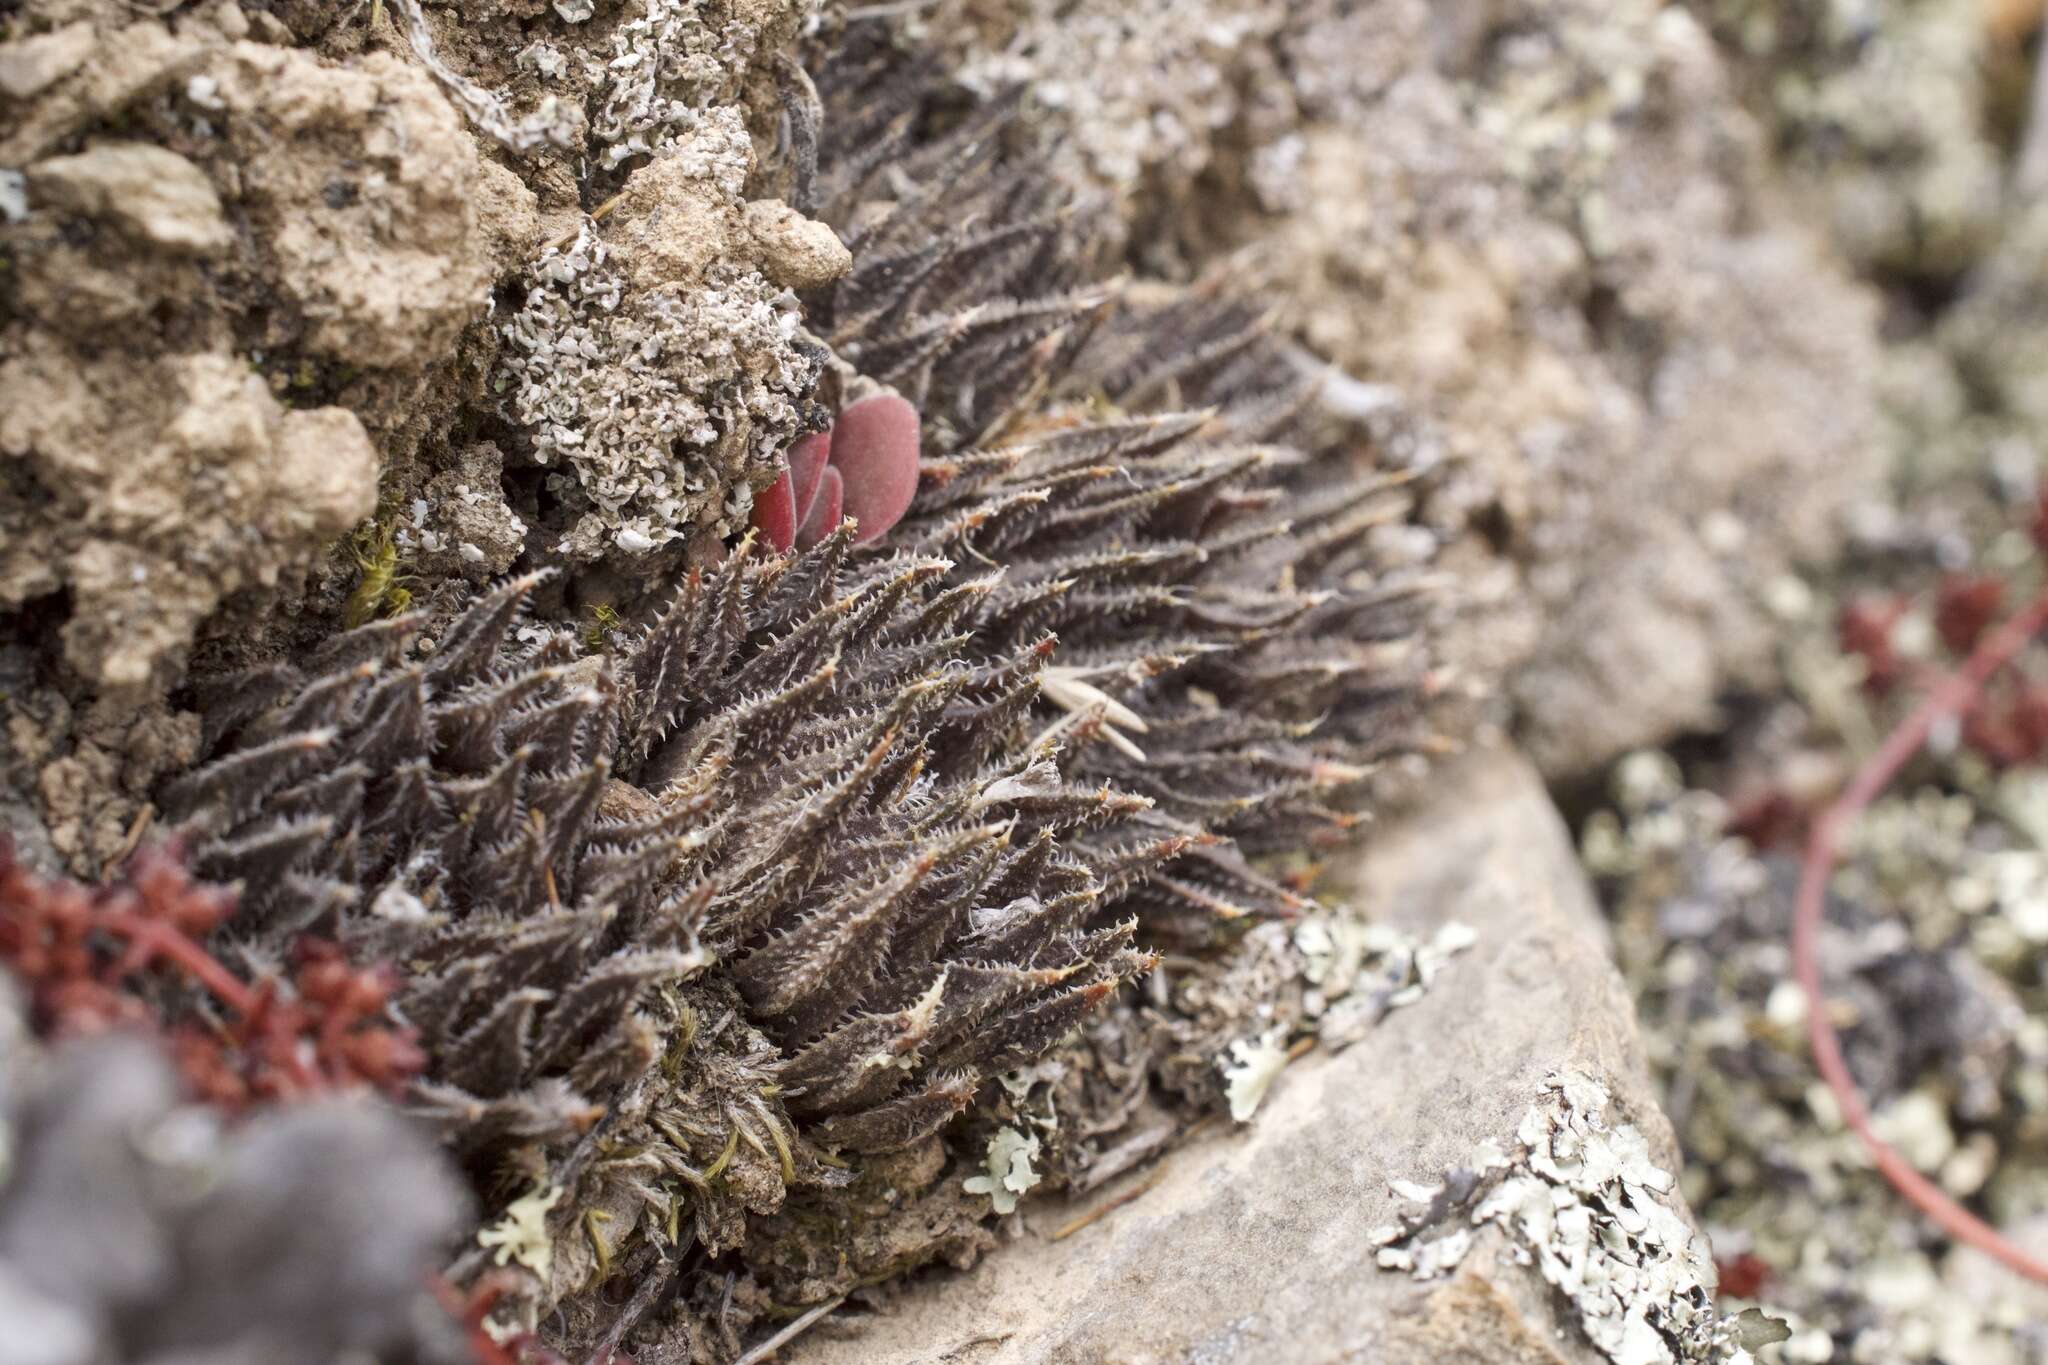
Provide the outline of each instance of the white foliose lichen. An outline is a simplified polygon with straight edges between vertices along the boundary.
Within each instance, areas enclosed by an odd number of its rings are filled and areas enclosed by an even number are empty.
[[[1441,925],[1427,941],[1392,926],[1367,921],[1345,907],[1309,913],[1295,927],[1291,942],[1303,961],[1302,976],[1309,985],[1302,998],[1303,1011],[1323,1044],[1336,1049],[1354,1042],[1390,1011],[1419,1002],[1448,962],[1478,941],[1472,928],[1456,921]]]
[[[13,169],[0,169],[0,221],[12,224],[26,221],[30,214],[30,204],[27,192],[26,177],[21,171]]]
[[[494,1250],[496,1263],[501,1266],[516,1262],[533,1272],[543,1284],[547,1283],[552,1272],[553,1243],[546,1227],[546,1215],[564,1196],[561,1186],[539,1186],[511,1205],[502,1218],[478,1232],[477,1241],[484,1248]]]
[[[1235,1121],[1249,1122],[1287,1064],[1311,1044],[1333,1052],[1357,1042],[1393,1010],[1421,1001],[1449,961],[1478,941],[1469,926],[1454,922],[1441,925],[1426,939],[1389,924],[1372,922],[1348,905],[1313,908],[1292,925],[1268,924],[1248,933],[1238,977],[1215,995],[1188,997],[1184,1003],[1199,1010],[1205,1002],[1259,1000],[1255,1008],[1226,1007],[1205,1037],[1203,1050],[1220,1076],[1224,1098]]]
[[[1032,1164],[1040,1152],[1040,1140],[1035,1134],[1027,1135],[1008,1125],[998,1129],[987,1144],[985,1173],[967,1178],[962,1184],[967,1193],[988,1194],[995,1213],[1005,1215],[1014,1211],[1020,1196],[1039,1184],[1041,1177]]]
[[[697,128],[708,106],[731,99],[735,81],[771,39],[763,24],[741,16],[718,23],[697,0],[646,0],[643,10],[614,29],[610,58],[590,63],[595,106],[589,129],[600,166],[609,170],[638,155],[664,151],[682,135]],[[816,8],[810,3],[788,5],[790,25]]]
[[[1273,1083],[1290,1059],[1283,1028],[1276,1028],[1254,1038],[1234,1040],[1229,1044],[1226,1057],[1218,1062],[1225,1080],[1225,1093],[1233,1120],[1241,1123],[1249,1121]]]
[[[1589,1341],[1617,1365],[1673,1365],[1712,1362],[1749,1365],[1751,1347],[1785,1338],[1782,1326],[1753,1312],[1725,1319],[1713,1307],[1716,1276],[1709,1248],[1671,1201],[1675,1178],[1652,1161],[1644,1134],[1630,1123],[1611,1126],[1604,1117],[1611,1098],[1604,1084],[1569,1069],[1546,1078],[1544,1098],[1524,1114],[1512,1155],[1486,1143],[1469,1164],[1435,1187],[1396,1181],[1390,1189],[1425,1210],[1375,1234],[1380,1267],[1428,1279],[1451,1272],[1471,1245],[1475,1229],[1492,1224],[1506,1233],[1514,1259],[1533,1266],[1569,1300]]]
[[[744,516],[752,502],[745,471],[767,465],[800,433],[801,402],[814,366],[794,345],[800,322],[794,298],[741,262],[715,262],[700,286],[632,291],[589,219],[571,244],[547,249],[531,270],[527,300],[499,329],[505,345],[496,382],[507,417],[527,432],[531,460],[562,469],[549,488],[569,506],[589,509],[556,549],[583,560],[611,551],[643,552],[677,539],[697,524]]]

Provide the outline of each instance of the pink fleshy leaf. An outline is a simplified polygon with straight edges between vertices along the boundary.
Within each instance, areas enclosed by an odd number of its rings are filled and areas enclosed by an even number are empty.
[[[886,533],[907,511],[919,481],[920,418],[914,406],[898,395],[883,392],[855,402],[839,412],[831,437],[831,463],[843,477],[843,513],[859,519],[856,543],[867,543]]]
[[[796,518],[790,471],[785,469],[771,486],[756,495],[751,516],[751,523],[778,552],[789,552],[795,540]]]
[[[830,459],[833,432],[812,433],[798,441],[788,454],[788,465],[792,482],[795,524],[800,527],[806,524],[818,494],[823,473]]]
[[[821,541],[839,525],[842,516],[844,485],[840,472],[835,468],[828,467],[823,470],[817,497],[813,501],[809,515],[797,532],[796,543],[799,549],[809,549]]]

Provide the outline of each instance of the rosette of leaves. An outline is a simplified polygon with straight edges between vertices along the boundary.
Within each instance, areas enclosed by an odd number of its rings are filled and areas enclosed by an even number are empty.
[[[789,450],[779,477],[753,504],[751,524],[777,552],[812,548],[846,519],[856,522],[856,544],[870,543],[886,534],[907,510],[919,481],[920,423],[916,410],[898,395],[879,391],[843,407],[829,430],[807,436]]]
[[[922,484],[887,543],[954,562],[953,576],[992,578],[969,650],[996,657],[1041,634],[1058,642],[1041,673],[1040,717],[1064,715],[1093,740],[1071,744],[1064,771],[1151,799],[1145,823],[1191,840],[1167,868],[1122,888],[1121,904],[1147,914],[1148,928],[1204,938],[1217,917],[1296,909],[1298,901],[1245,862],[1353,823],[1334,798],[1414,740],[1419,579],[1380,572],[1369,531],[1405,515],[1407,476],[1347,454],[1312,460],[1293,444],[1316,381],[1272,341],[1260,309],[1219,290],[1119,289],[1090,282],[1085,210],[1059,200],[1018,138],[1015,95],[960,113],[944,85],[869,25],[858,25],[817,79],[826,117],[813,196],[854,252],[854,271],[808,306],[811,324],[842,364],[908,398],[923,419]]]
[[[497,1236],[539,1279],[528,1310],[567,1301],[565,1338],[613,1345],[667,1293],[690,1246],[715,1255],[742,1243],[747,1216],[852,1179],[864,1160],[941,1138],[998,1076],[1042,1058],[1151,961],[1139,938],[1208,942],[1220,925],[1299,903],[1253,860],[1349,822],[1338,798],[1412,735],[1413,672],[1391,656],[1413,627],[1413,590],[1376,573],[1362,532],[1402,512],[1397,477],[1282,445],[1307,385],[1239,303],[1199,293],[1138,306],[1086,281],[1074,218],[1009,139],[1008,105],[946,115],[927,77],[882,45],[851,40],[823,76],[822,178],[803,183],[854,247],[854,272],[809,307],[847,390],[883,385],[917,408],[923,442],[920,486],[900,522],[871,545],[849,523],[787,556],[747,538],[686,578],[603,656],[525,614],[537,576],[507,581],[431,636],[414,616],[340,635],[315,657],[223,682],[203,698],[208,761],[164,793],[206,875],[242,883],[245,911],[222,931],[258,962],[310,931],[403,969],[396,1001],[431,1059],[416,1101],[439,1117],[497,1205],[543,1222],[543,1236]]]

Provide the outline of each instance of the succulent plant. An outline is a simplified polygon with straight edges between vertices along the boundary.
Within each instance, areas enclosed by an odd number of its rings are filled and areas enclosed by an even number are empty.
[[[856,544],[868,544],[884,535],[909,508],[918,482],[920,425],[916,410],[897,394],[877,391],[842,408],[829,431],[809,435],[793,446],[777,479],[754,503],[751,523],[777,551],[812,548],[849,516],[857,522]]]
[[[1316,460],[1282,444],[1310,389],[1250,307],[1206,290],[1139,298],[1090,284],[1074,216],[1007,138],[1012,104],[998,101],[942,127],[934,83],[886,43],[851,37],[818,81],[828,111],[813,197],[854,247],[854,271],[806,307],[851,391],[831,431],[798,444],[759,531],[689,573],[598,653],[528,613],[541,574],[509,579],[442,625],[419,613],[340,634],[314,655],[200,688],[206,761],[160,793],[205,875],[240,884],[243,910],[218,931],[218,951],[261,966],[309,932],[402,970],[394,999],[429,1059],[413,1102],[437,1117],[502,1219],[490,1244],[532,1274],[527,1320],[560,1303],[579,1345],[615,1345],[679,1272],[686,1248],[726,1253],[795,1190],[830,1191],[871,1157],[944,1137],[998,1076],[1043,1057],[1153,960],[1143,942],[1211,943],[1224,924],[1302,904],[1254,861],[1350,823],[1344,795],[1414,735],[1416,585],[1381,575],[1364,531],[1404,513],[1403,478],[1347,456]],[[635,1284],[623,1302],[594,1292],[616,1275]]]
[[[357,1088],[401,1089],[425,1063],[409,1035],[384,1019],[392,982],[386,969],[355,970],[332,943],[303,937],[291,946],[294,969],[289,987],[273,977],[254,987],[200,944],[237,908],[232,890],[193,879],[175,846],[148,846],[134,854],[120,879],[96,886],[36,874],[18,859],[10,836],[0,832],[0,961],[28,991],[29,1019],[42,1037],[86,1036],[117,1030],[164,1037],[186,1087],[194,1096],[232,1112],[258,1102]],[[169,1011],[157,1001],[179,979],[204,999]]]

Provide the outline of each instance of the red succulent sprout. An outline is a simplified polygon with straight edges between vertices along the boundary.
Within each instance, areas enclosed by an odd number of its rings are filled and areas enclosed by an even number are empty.
[[[785,470],[755,500],[751,523],[779,552],[810,548],[832,532],[845,516],[857,519],[856,543],[870,543],[891,529],[910,506],[919,478],[920,418],[915,408],[899,395],[884,391],[857,400],[840,411],[830,430],[805,437],[790,450]]]
[[[11,839],[0,834],[0,965],[13,970],[29,991],[32,1022],[44,1036],[68,1036],[128,1027],[161,1034],[193,1095],[228,1109],[359,1085],[395,1093],[422,1070],[426,1061],[409,1033],[384,1020],[392,985],[389,968],[356,969],[332,943],[307,938],[297,945],[290,987],[272,979],[251,985],[206,949],[201,941],[237,907],[233,890],[192,878],[175,843],[146,848],[133,855],[121,880],[97,886],[38,875],[18,859]],[[141,987],[149,974],[162,968],[200,989],[232,1019],[223,1021],[198,1011],[169,1022]]]
[[[2048,751],[2048,686],[2026,678],[2014,682],[1989,684],[1977,705],[1962,717],[1962,741],[1996,767],[2011,768],[2039,762]]]
[[[1742,1252],[1732,1257],[1716,1262],[1720,1290],[1725,1294],[1740,1299],[1755,1299],[1773,1274],[1770,1264],[1752,1252]]]
[[[1984,631],[2004,613],[2005,581],[1995,575],[1956,574],[1945,575],[1938,587],[1934,619],[1937,630],[1945,646],[1956,655],[1968,654]]]

